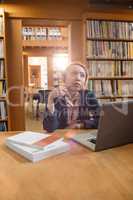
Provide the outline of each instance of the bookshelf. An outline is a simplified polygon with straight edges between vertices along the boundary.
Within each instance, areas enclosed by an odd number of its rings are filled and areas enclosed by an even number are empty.
[[[6,58],[6,46],[5,27],[5,15],[4,11],[0,9],[0,131],[5,131],[9,130],[9,116],[8,106],[7,89],[7,75]]]
[[[85,25],[86,39],[85,43],[86,47],[86,62],[88,69],[89,75],[89,79],[88,88],[95,91],[97,98],[104,101],[110,101],[127,99],[128,98],[133,99],[133,22],[129,21],[114,20],[108,19],[91,19],[85,18]]]

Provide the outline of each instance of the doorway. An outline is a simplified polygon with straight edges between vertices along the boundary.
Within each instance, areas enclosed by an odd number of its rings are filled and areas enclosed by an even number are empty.
[[[22,29],[23,37],[23,57],[24,79],[24,85],[26,93],[25,98],[25,120],[26,128],[25,126],[26,131],[36,131],[43,132],[43,114],[45,110],[46,102],[45,94],[53,89],[53,88],[63,84],[62,79],[62,75],[65,69],[69,62],[68,42],[69,38],[68,37],[69,27],[67,23],[62,22],[39,20],[24,20]]]

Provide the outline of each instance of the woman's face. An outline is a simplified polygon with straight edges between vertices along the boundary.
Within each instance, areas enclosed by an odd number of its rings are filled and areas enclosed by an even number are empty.
[[[84,88],[86,80],[86,74],[83,68],[79,65],[72,65],[71,68],[70,66],[66,72],[65,77],[65,83],[67,88],[74,91],[78,91]]]

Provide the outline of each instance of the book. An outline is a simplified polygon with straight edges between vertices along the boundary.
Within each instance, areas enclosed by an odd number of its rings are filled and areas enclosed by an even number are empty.
[[[54,145],[55,142],[63,141],[63,138],[58,135],[60,134],[54,133],[54,134],[47,136],[49,137],[41,138],[41,139],[34,142],[30,142],[22,140],[22,137],[21,140],[17,138],[16,140],[16,138],[12,141],[10,139],[10,142],[13,142],[15,144],[17,144],[33,148],[40,150],[43,150],[45,146],[46,149],[47,148],[51,145]],[[20,135],[19,136],[20,138]]]
[[[51,135],[37,132],[25,131],[13,136],[6,138],[5,143],[8,147],[26,158],[33,162],[35,162],[52,156],[55,155],[65,152],[69,150],[69,144],[63,141],[63,138],[58,136],[58,134],[53,134],[53,136]]]
[[[7,122],[0,122],[0,132],[7,131],[8,129]]]

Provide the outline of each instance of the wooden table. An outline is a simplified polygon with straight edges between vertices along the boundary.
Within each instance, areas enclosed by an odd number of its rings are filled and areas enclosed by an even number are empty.
[[[96,153],[77,144],[71,141],[69,142],[71,149],[70,151],[60,155],[46,159],[34,164],[28,161],[24,158],[20,156],[6,147],[4,143],[5,137],[13,133],[10,132],[6,133],[2,133],[0,136],[0,200],[105,200],[133,200],[133,144],[123,146],[116,148],[111,149]]]

